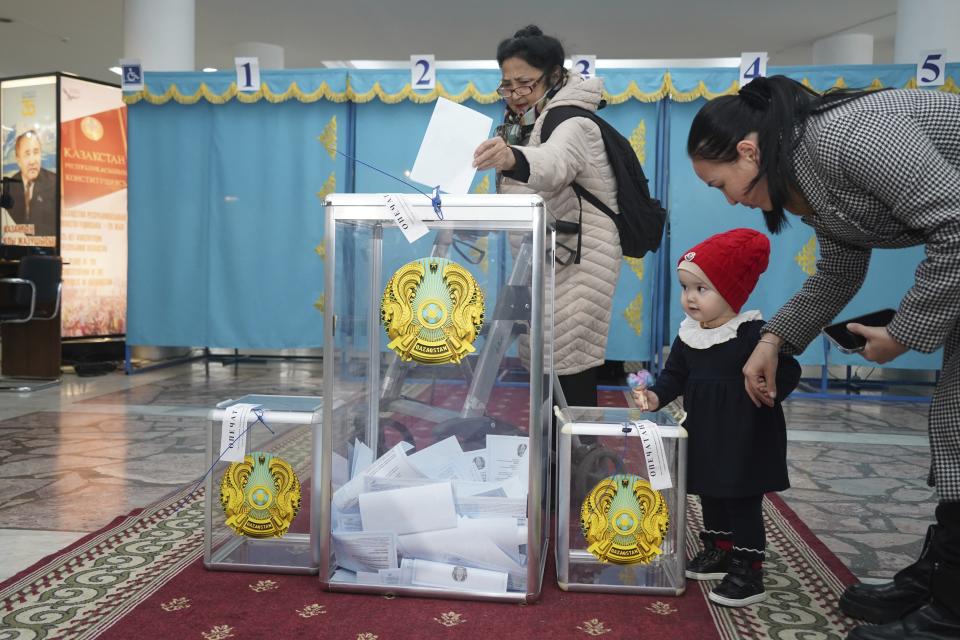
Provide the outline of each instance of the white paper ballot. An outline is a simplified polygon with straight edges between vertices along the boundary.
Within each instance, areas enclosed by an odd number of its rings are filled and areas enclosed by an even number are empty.
[[[364,489],[364,476],[372,476],[392,478],[420,478],[424,477],[409,463],[405,452],[412,447],[407,442],[403,441],[396,445],[367,467],[364,472],[354,477],[346,484],[335,491],[332,500],[333,507],[340,511],[349,511],[356,506],[358,496]]]
[[[439,186],[442,192],[453,194],[467,194],[477,170],[472,165],[474,151],[478,145],[489,137],[493,118],[441,97],[437,101],[411,173],[410,178],[431,188]]]
[[[516,476],[526,487],[529,479],[528,467],[529,463],[529,438],[524,436],[513,436],[491,435],[487,434],[486,439],[486,457],[488,464],[487,480],[497,482]]]
[[[391,532],[381,531],[366,531],[364,532],[344,532],[332,534],[333,550],[336,556],[338,566],[353,571],[376,571],[380,569],[390,569],[398,567],[397,552],[397,536]]]
[[[405,558],[413,558],[473,566],[480,568],[513,572],[524,572],[520,551],[521,544],[526,544],[527,525],[519,526],[517,518],[500,518],[478,519],[461,518],[457,528],[398,536],[398,551]]]
[[[463,451],[456,436],[451,436],[426,448],[409,455],[408,460],[413,466],[425,476],[434,479],[446,479],[458,477],[458,467],[462,457]]]
[[[475,518],[484,518],[508,516],[518,518],[527,518],[527,498],[508,498],[473,496],[470,497],[458,497],[456,501],[456,507],[459,514],[466,517]]]
[[[355,438],[352,455],[350,471],[350,478],[354,477],[366,470],[373,463],[373,451],[364,443]]]
[[[364,531],[389,531],[399,534],[405,534],[457,527],[457,516],[450,482],[422,486],[359,494],[359,502]]]
[[[468,476],[462,479],[470,479],[482,481],[487,481],[487,476],[486,472],[487,466],[486,453],[486,449],[480,449],[469,451],[462,453],[462,462],[465,462],[468,468]]]
[[[461,565],[457,565],[420,560],[412,560],[412,577],[411,582],[416,585],[427,586],[457,590],[485,591],[502,593],[507,591],[508,577],[507,573],[465,567]]]

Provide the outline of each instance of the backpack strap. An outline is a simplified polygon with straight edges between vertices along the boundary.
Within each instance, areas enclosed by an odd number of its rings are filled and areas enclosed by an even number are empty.
[[[577,232],[577,243],[574,264],[580,264],[581,260],[582,240],[582,211],[583,207],[582,200],[587,199],[590,203],[604,211],[609,215],[616,215],[592,193],[574,181],[571,186],[577,196],[579,205],[579,218],[577,224],[560,220],[556,227],[558,232],[569,233]],[[596,122],[595,114],[585,109],[574,106],[561,106],[548,110],[539,134],[541,143],[546,142],[549,137],[559,124],[568,119],[575,117],[584,117]]]

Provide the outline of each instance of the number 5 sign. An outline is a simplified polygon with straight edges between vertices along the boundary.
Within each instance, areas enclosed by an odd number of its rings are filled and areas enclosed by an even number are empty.
[[[758,77],[765,77],[767,74],[767,64],[768,56],[767,52],[743,52],[741,56],[739,76],[739,84],[741,88]]]
[[[925,87],[940,86],[944,85],[945,81],[946,49],[940,49],[938,50],[929,50],[920,52],[920,59],[917,65],[916,78],[916,82],[919,87]]]
[[[415,90],[434,90],[436,81],[435,58],[433,55],[410,55],[411,73],[411,87]]]

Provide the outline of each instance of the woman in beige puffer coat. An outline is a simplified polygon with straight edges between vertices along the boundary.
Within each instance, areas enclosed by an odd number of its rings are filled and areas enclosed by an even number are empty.
[[[599,127],[588,118],[576,117],[562,121],[543,144],[539,137],[546,113],[553,107],[571,105],[595,112],[601,102],[603,83],[599,78],[586,79],[563,69],[565,57],[561,43],[531,25],[500,43],[497,58],[503,75],[499,91],[507,105],[507,114],[499,136],[483,142],[475,152],[475,166],[480,170],[496,168],[499,193],[537,193],[545,200],[548,219],[573,222],[580,220],[581,204],[571,186],[575,180],[617,213],[617,183],[608,160]],[[569,405],[597,406],[597,370],[604,362],[614,294],[622,256],[618,232],[612,219],[583,199],[581,263],[573,263],[573,255],[558,244],[576,248],[576,236],[558,236],[555,294],[554,366]]]

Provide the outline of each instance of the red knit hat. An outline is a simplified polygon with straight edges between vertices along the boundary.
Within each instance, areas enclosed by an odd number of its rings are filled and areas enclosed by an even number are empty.
[[[712,236],[692,248],[680,258],[678,266],[684,262],[693,263],[701,269],[716,289],[733,310],[738,313],[755,287],[760,275],[767,269],[771,243],[765,235],[754,230],[745,228],[739,228]]]

